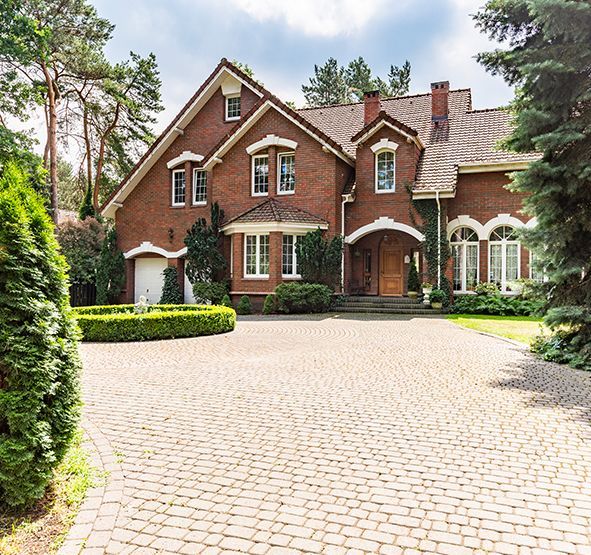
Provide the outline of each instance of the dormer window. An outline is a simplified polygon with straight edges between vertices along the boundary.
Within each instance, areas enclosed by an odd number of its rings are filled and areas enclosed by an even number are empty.
[[[225,99],[226,107],[226,112],[225,117],[226,121],[231,121],[240,119],[241,113],[241,99],[239,95],[225,97],[227,98]]]
[[[390,150],[385,150],[380,152],[376,156],[376,181],[375,186],[377,193],[395,192],[395,152]]]

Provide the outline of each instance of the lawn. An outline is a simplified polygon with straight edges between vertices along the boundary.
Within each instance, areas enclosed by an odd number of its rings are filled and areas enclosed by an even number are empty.
[[[461,326],[483,332],[490,333],[515,340],[528,345],[543,329],[541,318],[530,316],[498,316],[484,315],[462,314],[453,314],[447,316],[448,319]]]
[[[87,489],[102,479],[91,466],[88,456],[82,445],[82,433],[79,432],[61,464],[58,467],[44,497],[27,510],[18,512],[0,509],[0,554],[5,555],[32,555],[56,553],[74,520],[80,505],[85,496]]]

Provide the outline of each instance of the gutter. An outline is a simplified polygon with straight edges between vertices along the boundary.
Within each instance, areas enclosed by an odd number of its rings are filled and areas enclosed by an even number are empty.
[[[437,256],[438,261],[437,276],[437,281],[438,289],[442,288],[441,287],[441,207],[439,195],[439,191],[437,189],[436,194],[436,200],[438,212],[438,236],[437,251],[438,249]]]
[[[350,194],[342,194],[341,213],[341,235],[344,242],[345,234],[345,204],[348,203],[353,202],[355,198],[355,194],[350,193]],[[341,257],[341,292],[344,293],[345,291],[344,285],[345,279],[345,247],[343,243],[343,247]]]

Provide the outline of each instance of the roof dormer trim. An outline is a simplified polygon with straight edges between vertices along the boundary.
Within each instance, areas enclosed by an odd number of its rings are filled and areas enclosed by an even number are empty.
[[[171,169],[184,163],[188,161],[193,162],[200,162],[205,158],[201,155],[197,154],[190,151],[183,151],[180,155],[173,159],[167,162],[167,168]]]
[[[294,150],[297,148],[298,144],[297,142],[290,139],[285,138],[277,136],[273,134],[268,134],[262,139],[250,145],[246,148],[246,152],[251,155],[257,152],[270,146],[280,146]]]

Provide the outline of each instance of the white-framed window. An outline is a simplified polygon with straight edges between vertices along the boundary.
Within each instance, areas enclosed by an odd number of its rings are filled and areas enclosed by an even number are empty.
[[[268,195],[269,175],[269,157],[266,155],[257,155],[252,157],[252,196],[264,196]]]
[[[395,152],[391,150],[382,150],[377,153],[375,157],[375,189],[376,193],[384,193],[395,192]]]
[[[269,278],[269,235],[245,235],[245,260],[244,265],[246,277]]]
[[[295,152],[290,152],[286,153],[278,153],[278,194],[293,194],[295,191]]]
[[[173,170],[172,175],[172,206],[185,206],[186,185],[185,172],[184,168],[179,170]]]
[[[493,229],[489,237],[489,281],[497,284],[500,290],[504,292],[511,291],[510,283],[520,278],[520,244],[517,238],[517,232],[515,228],[511,226],[503,225]]]
[[[301,276],[300,267],[297,255],[297,243],[301,240],[301,236],[297,235],[285,235],[284,233],[282,243],[282,276],[286,278],[298,278]]]
[[[240,119],[241,113],[241,99],[239,95],[234,96],[230,96],[226,97],[225,102],[225,119],[228,121],[236,120]]]
[[[203,170],[194,169],[193,176],[193,194],[192,205],[205,205],[207,201],[207,172]]]
[[[453,232],[450,239],[451,250],[453,261],[453,290],[457,292],[462,292],[473,291],[479,280],[479,241],[477,233],[472,229],[468,227],[460,227]]]

